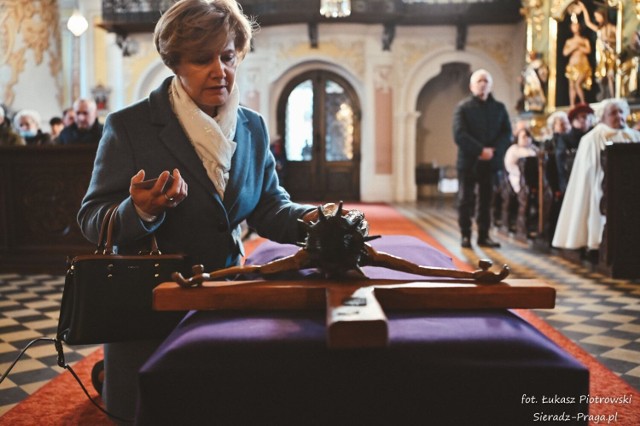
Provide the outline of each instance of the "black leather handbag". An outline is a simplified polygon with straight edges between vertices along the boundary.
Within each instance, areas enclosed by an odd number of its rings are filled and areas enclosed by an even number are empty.
[[[71,345],[108,343],[122,341],[151,339],[164,337],[174,328],[186,312],[157,312],[152,310],[152,290],[160,283],[171,280],[171,273],[178,271],[183,273],[187,272],[185,256],[177,254],[160,254],[154,234],[151,238],[151,248],[149,252],[136,255],[114,255],[112,239],[116,206],[111,207],[105,216],[101,228],[98,246],[94,254],[79,255],[68,261],[68,265],[58,324],[57,338]]]

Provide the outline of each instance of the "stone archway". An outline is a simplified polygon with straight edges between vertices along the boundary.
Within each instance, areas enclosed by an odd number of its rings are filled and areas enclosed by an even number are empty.
[[[174,73],[159,60],[147,68],[149,69],[142,75],[135,89],[134,99],[141,99],[145,98],[164,81],[164,79],[170,76]]]
[[[454,63],[468,64],[470,71],[483,68],[489,71],[494,78],[494,84],[493,91],[498,99],[506,105],[515,105],[515,99],[516,93],[510,87],[511,79],[507,78],[508,74],[498,61],[483,52],[472,49],[463,52],[444,49],[430,55],[414,67],[405,80],[407,82],[400,91],[399,104],[397,116],[404,118],[395,130],[393,151],[394,167],[394,186],[395,201],[401,202],[408,201],[416,201],[418,193],[415,178],[416,154],[418,141],[416,132],[417,124],[421,114],[416,108],[418,104],[418,98],[427,83],[441,74],[443,65]],[[456,100],[461,100],[468,95],[467,91]],[[449,113],[453,115],[453,107]],[[467,80],[465,87],[469,88]]]
[[[468,78],[471,72],[469,63],[453,62],[443,64],[440,73],[427,82],[419,93],[416,104],[416,110],[419,114],[416,123],[416,152],[415,157],[416,167],[432,166],[434,168],[455,167],[457,149],[453,140],[452,130],[453,120],[453,112],[459,101],[468,95]],[[434,188],[418,187],[418,199],[431,195]]]

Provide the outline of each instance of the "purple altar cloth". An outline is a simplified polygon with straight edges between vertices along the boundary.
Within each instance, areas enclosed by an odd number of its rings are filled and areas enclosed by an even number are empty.
[[[173,424],[258,425],[431,425],[518,425],[534,423],[544,415],[568,415],[570,420],[563,424],[587,424],[578,420],[578,413],[588,413],[588,405],[576,403],[541,404],[542,398],[556,395],[576,398],[589,392],[588,370],[524,320],[507,310],[473,311],[388,312],[390,345],[384,349],[329,350],[326,345],[325,316],[323,312],[190,312],[141,369],[137,423],[143,425]],[[403,248],[412,247],[412,260],[428,266],[413,256],[433,255],[427,245],[420,242],[421,249],[416,251],[412,241],[402,238],[391,241],[386,236],[380,240],[402,245],[383,249],[399,256]],[[262,260],[274,254],[261,252],[259,247],[252,258]]]

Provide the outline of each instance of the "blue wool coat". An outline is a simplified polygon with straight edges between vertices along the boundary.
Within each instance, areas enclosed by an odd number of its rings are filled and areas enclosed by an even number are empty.
[[[241,106],[238,111],[237,130],[233,140],[238,144],[232,160],[229,180],[223,201],[219,196],[202,163],[172,110],[168,95],[172,77],[168,77],[148,98],[108,116],[98,149],[90,184],[78,214],[78,221],[85,237],[97,244],[100,225],[110,205],[121,203],[117,211],[115,241],[119,253],[134,253],[148,244],[146,236],[155,231],[160,250],[166,253],[184,253],[192,264],[202,263],[207,271],[229,266],[237,262],[243,253],[242,245],[232,233],[244,219],[261,235],[278,242],[293,243],[301,239],[300,230],[297,219],[314,207],[293,203],[278,181],[273,157],[269,149],[269,139],[264,119],[258,114]],[[139,218],[129,194],[130,179],[141,169],[145,169],[146,179],[156,177],[165,170],[172,171],[178,169],[188,185],[188,197],[174,209],[169,209],[154,222],[146,223]]]

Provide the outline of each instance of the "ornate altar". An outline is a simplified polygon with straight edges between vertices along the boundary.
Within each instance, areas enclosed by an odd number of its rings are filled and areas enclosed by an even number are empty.
[[[621,0],[522,0],[522,13],[527,23],[527,64],[522,76],[523,101],[521,105],[521,112],[542,113],[567,108],[572,104],[569,94],[571,79],[569,61],[573,53],[572,46],[567,46],[568,40],[575,36],[571,31],[572,24],[579,24],[579,37],[586,39],[589,44],[580,54],[585,55],[589,65],[580,71],[588,74],[579,79],[586,103],[593,103],[609,97],[625,97],[635,111],[640,103],[640,94],[638,90],[638,70],[640,62],[640,0],[625,1]]]

